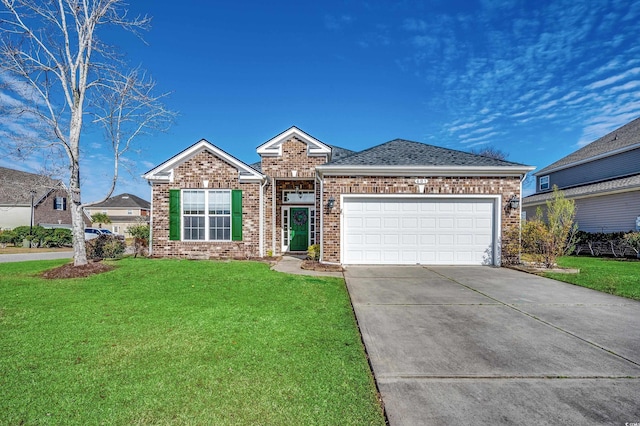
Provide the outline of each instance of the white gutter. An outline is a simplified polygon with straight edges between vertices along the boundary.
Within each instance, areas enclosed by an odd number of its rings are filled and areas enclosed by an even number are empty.
[[[317,172],[321,177],[327,175],[366,176],[425,176],[500,176],[520,176],[529,172],[535,169],[535,167],[529,166],[505,166],[497,167],[475,166],[355,166],[351,165],[347,166],[337,165],[321,165],[316,167]]]

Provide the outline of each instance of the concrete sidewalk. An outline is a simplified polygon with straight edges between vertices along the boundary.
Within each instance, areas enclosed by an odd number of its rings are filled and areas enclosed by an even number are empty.
[[[640,421],[640,302],[622,298],[504,268],[476,267],[347,267],[345,276],[358,321],[387,413],[390,425],[507,424],[529,425],[554,424],[621,424]]]
[[[0,255],[0,263],[9,262],[18,262],[36,260],[45,260],[58,259],[73,258],[73,251],[65,251],[63,252],[49,252],[31,253],[9,254],[4,254]]]
[[[330,272],[322,271],[306,270],[301,268],[302,263],[302,259],[293,256],[285,255],[282,259],[275,264],[271,269],[276,271],[281,272],[300,275],[319,276],[327,276],[340,278],[344,278],[343,272]]]

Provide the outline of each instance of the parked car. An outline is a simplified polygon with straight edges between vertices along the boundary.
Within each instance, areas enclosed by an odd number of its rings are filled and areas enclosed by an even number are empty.
[[[116,234],[115,234],[111,231],[107,229],[101,228],[85,228],[85,240],[87,241],[98,237],[101,235],[107,235],[112,236],[119,239],[124,239],[124,236]]]

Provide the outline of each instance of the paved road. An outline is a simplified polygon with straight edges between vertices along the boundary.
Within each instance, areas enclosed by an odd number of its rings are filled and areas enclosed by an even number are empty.
[[[470,267],[348,267],[345,276],[357,317],[391,425],[469,425],[502,424],[533,425],[556,424],[586,425],[640,422],[640,302],[625,299],[504,268]]]
[[[51,252],[31,253],[9,254],[4,254],[0,255],[0,263],[7,262],[17,262],[33,260],[43,260],[56,259],[73,258],[73,251],[66,251],[64,252]]]

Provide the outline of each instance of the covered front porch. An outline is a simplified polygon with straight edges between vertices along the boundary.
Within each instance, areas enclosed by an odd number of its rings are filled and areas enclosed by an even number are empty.
[[[319,197],[317,193],[315,179],[303,178],[289,178],[281,179],[275,178],[272,184],[272,193],[270,198],[276,201],[272,203],[272,238],[271,245],[274,254],[297,253],[306,253],[309,246],[315,244],[318,239],[319,220],[318,213]]]

